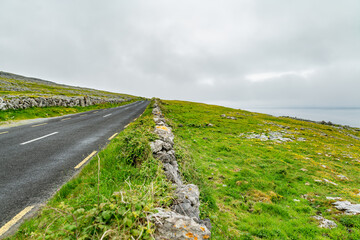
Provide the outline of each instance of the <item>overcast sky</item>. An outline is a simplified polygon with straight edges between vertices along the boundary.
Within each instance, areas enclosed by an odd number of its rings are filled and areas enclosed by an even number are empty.
[[[360,0],[354,0],[156,0],[56,0],[0,0],[0,70],[49,80],[61,83],[150,97],[154,96],[169,99],[180,99],[213,103],[239,108],[295,106],[360,106]]]

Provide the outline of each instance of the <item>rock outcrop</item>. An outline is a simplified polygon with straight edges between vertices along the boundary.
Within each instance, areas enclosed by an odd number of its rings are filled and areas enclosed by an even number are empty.
[[[164,171],[167,179],[176,185],[176,199],[171,211],[167,211],[163,209],[158,209],[158,213],[152,214],[150,217],[151,221],[155,222],[157,228],[154,237],[159,240],[170,239],[178,240],[187,239],[209,239],[211,235],[210,231],[211,227],[210,220],[201,220],[199,206],[200,206],[199,195],[199,190],[197,186],[193,184],[184,184],[181,176],[173,147],[174,147],[174,136],[170,127],[167,125],[165,120],[158,105],[155,102],[153,111],[154,119],[156,126],[154,132],[158,135],[159,139],[152,142],[150,144],[154,157],[162,162]]]
[[[322,228],[326,228],[330,229],[338,227],[337,226],[337,225],[334,221],[323,218],[325,217],[319,216],[314,216],[312,217],[319,221],[319,227]]]
[[[355,215],[360,214],[360,204],[352,204],[351,202],[347,201],[338,201],[332,204],[336,206],[334,207],[338,209],[338,210],[345,211],[345,214],[351,215]]]

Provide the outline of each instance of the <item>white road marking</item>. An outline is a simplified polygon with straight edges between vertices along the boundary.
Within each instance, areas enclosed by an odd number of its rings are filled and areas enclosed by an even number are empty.
[[[113,114],[111,113],[109,114],[108,114],[102,117],[104,117],[104,118],[109,116]]]
[[[29,206],[27,207],[19,213],[7,223],[2,227],[0,229],[0,237],[5,233],[14,225],[20,220],[29,212],[35,207],[33,206]]]
[[[56,134],[59,132],[54,132],[52,133],[41,137],[25,142],[20,144],[20,145],[24,145],[38,140],[51,136]]]

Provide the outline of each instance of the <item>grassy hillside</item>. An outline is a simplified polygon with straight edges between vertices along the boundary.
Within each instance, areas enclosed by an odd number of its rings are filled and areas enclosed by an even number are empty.
[[[7,99],[26,97],[54,97],[58,96],[65,97],[72,97],[87,96],[105,99],[122,99],[126,100],[125,102],[115,103],[107,103],[82,107],[78,106],[70,107],[63,107],[59,106],[39,108],[40,107],[35,107],[24,109],[18,109],[0,110],[0,125],[6,125],[10,122],[18,120],[53,117],[58,116],[88,111],[90,110],[115,107],[131,103],[135,101],[142,100],[143,98],[125,94],[115,93],[86,88],[77,87],[59,84],[52,82],[39,79],[26,77],[10,73],[2,72],[0,70],[0,98]]]
[[[9,73],[3,72],[0,71],[0,97],[7,98],[11,96],[41,97],[60,96],[84,96],[86,95],[95,97],[106,98],[131,98],[135,96],[125,94],[115,93],[86,88],[77,87],[59,84],[52,82],[39,79],[35,78],[31,78]]]
[[[360,168],[359,129],[355,129],[324,125],[285,118],[280,118],[223,107],[196,103],[176,101],[164,101],[162,106],[163,112],[170,121],[174,131],[177,156],[186,179],[200,186],[202,200],[201,211],[204,217],[211,217],[213,226],[212,239],[360,239],[360,215],[353,216],[345,215],[331,204],[337,200],[328,200],[327,197],[337,197],[355,203],[360,203]],[[321,216],[336,223],[337,227],[332,229],[318,228],[319,222],[312,216]]]

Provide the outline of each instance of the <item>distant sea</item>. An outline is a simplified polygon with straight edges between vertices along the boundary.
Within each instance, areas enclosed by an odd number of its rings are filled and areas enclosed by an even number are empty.
[[[309,120],[318,121],[326,121],[326,122],[330,121],[335,124],[347,125],[352,127],[356,127],[360,128],[360,108],[251,108],[246,110],[254,112],[263,113],[269,114],[275,116],[287,116],[300,118]]]

